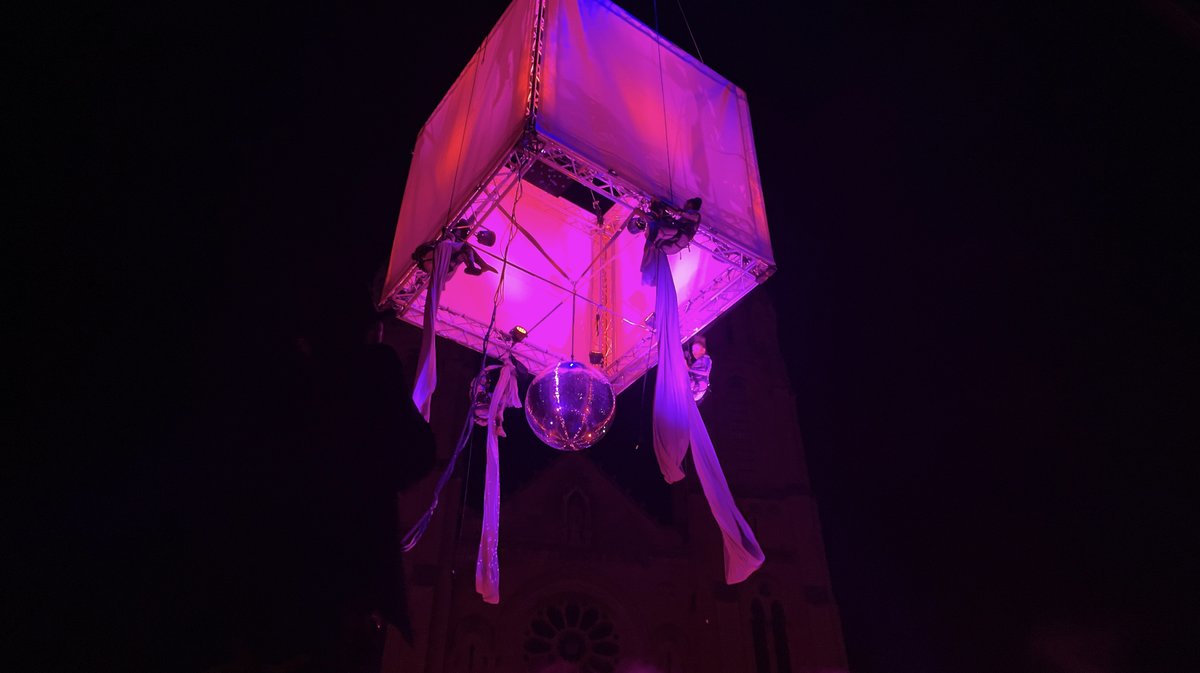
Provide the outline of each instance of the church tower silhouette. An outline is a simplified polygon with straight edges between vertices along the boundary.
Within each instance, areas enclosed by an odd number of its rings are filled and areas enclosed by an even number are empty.
[[[483,441],[476,440],[473,459],[464,454],[423,540],[403,558],[410,633],[389,625],[382,667],[383,673],[626,673],[815,673],[847,670],[838,611],[830,583],[816,504],[810,488],[796,408],[780,346],[775,309],[760,288],[704,331],[713,361],[712,390],[700,405],[731,489],[767,556],[763,567],[740,585],[724,584],[721,538],[689,460],[686,479],[670,486],[662,480],[649,443],[649,401],[642,403],[642,382],[621,393],[614,430],[596,446],[576,454],[557,452],[533,440],[520,410],[510,410],[505,425],[511,438],[501,441],[502,506],[500,536],[501,602],[486,605],[474,590],[474,568],[479,535]],[[440,339],[439,382],[431,423],[438,439],[437,466],[420,483],[398,496],[400,522],[409,526],[429,504],[433,486],[450,455],[468,405],[466,392],[480,356]],[[407,365],[415,361],[420,331],[399,321],[389,323],[388,341]]]

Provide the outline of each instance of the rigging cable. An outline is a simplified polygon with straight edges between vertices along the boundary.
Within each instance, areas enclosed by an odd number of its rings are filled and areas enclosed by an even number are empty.
[[[678,6],[682,17],[697,54],[698,59],[703,63],[705,63],[699,47],[682,6],[681,0],[676,0]]]
[[[454,470],[471,434],[474,418],[469,405],[465,420],[454,450],[446,467],[435,486],[432,502],[428,508],[402,539],[402,550],[406,552],[411,551],[424,535],[439,503],[440,495]],[[500,275],[493,301],[493,307],[488,326],[484,334],[481,349],[482,354],[479,371],[475,380],[482,375],[487,365],[490,338],[496,322],[498,307],[502,300],[504,283],[508,266],[509,251],[517,233],[516,227],[510,224],[509,237],[504,250]],[[523,194],[522,184],[524,173],[528,164],[525,156],[520,156],[517,185],[512,211],[515,220],[518,204]],[[464,487],[463,499],[464,505],[467,493]]]
[[[670,139],[668,125],[668,117],[665,93],[665,83],[662,56],[662,38],[659,32],[659,18],[657,6],[657,0],[654,0],[653,5],[655,24],[654,28],[658,59],[661,98],[662,102],[664,134],[668,174],[669,199],[674,206],[673,175],[670,147]]]

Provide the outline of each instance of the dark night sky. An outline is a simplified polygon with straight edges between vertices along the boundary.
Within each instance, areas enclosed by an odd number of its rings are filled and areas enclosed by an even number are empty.
[[[1193,284],[1200,184],[1200,14],[1193,4],[1149,0],[1126,3],[922,3],[918,6],[683,2],[706,62],[748,92],[779,272],[766,286],[777,306],[852,667],[855,672],[1073,670],[1156,672],[1200,670],[1186,646],[1200,630],[1196,576],[1196,363]],[[416,132],[506,4],[494,1],[409,7],[401,2],[224,7],[139,2],[40,17],[14,43],[23,103],[12,110],[19,186],[37,208],[10,227],[29,249],[17,265],[36,298],[13,375],[34,407],[15,428],[23,439],[6,510],[30,553],[17,557],[18,594],[41,605],[17,625],[50,646],[47,657],[133,656],[139,637],[158,643],[122,668],[152,668],[156,656],[193,642],[173,631],[179,614],[217,610],[180,581],[213,531],[270,467],[292,459],[274,421],[291,337],[310,333],[327,352],[348,353],[370,314],[365,290],[386,257]],[[1106,668],[1053,668],[1033,661],[1074,651],[1115,662]],[[691,43],[675,2],[659,6],[662,33],[687,49]],[[653,25],[650,1],[618,3]]]

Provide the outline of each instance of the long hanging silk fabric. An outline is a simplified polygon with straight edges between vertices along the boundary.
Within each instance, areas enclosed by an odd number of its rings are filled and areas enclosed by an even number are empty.
[[[654,324],[659,336],[659,348],[653,412],[653,444],[661,472],[668,483],[674,483],[684,477],[682,462],[687,452],[689,443],[689,403],[694,405],[690,388],[687,384],[687,368],[681,349],[673,344],[678,344],[680,330],[677,297],[666,253],[650,244],[644,253],[642,281],[657,287]]]
[[[722,533],[724,550],[725,575],[728,585],[743,581],[761,566],[765,557],[752,531],[738,509],[722,471],[709,435],[695,401],[689,398],[691,426],[690,430],[693,458],[705,497]]]
[[[502,367],[490,401],[487,419],[488,425],[486,447],[487,452],[482,527],[476,567],[476,589],[487,603],[495,604],[499,602],[499,566],[497,553],[499,528],[500,488],[498,437],[505,437],[503,426],[503,414],[507,408],[521,407],[514,365],[507,363]]]
[[[436,344],[435,321],[440,302],[441,294],[444,290],[453,255],[461,244],[447,238],[436,245],[431,276],[427,289],[423,325],[422,341],[419,353],[418,368],[412,399],[426,422],[430,421],[430,409],[431,399],[437,383],[436,360]]]
[[[655,327],[659,338],[659,352],[653,418],[654,449],[666,482],[672,483],[683,477],[681,464],[690,443],[702,489],[723,537],[726,582],[730,584],[741,582],[761,566],[765,558],[752,531],[737,507],[721,468],[706,427],[690,390],[686,365],[680,345],[680,326],[677,295],[667,255],[652,245],[646,249],[643,269],[648,272],[653,268],[653,283],[656,287]]]

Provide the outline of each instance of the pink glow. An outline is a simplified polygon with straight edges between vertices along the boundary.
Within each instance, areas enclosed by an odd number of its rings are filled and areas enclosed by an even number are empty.
[[[707,326],[769,275],[773,261],[745,95],[741,90],[610,3],[587,0],[548,0],[543,38],[539,98],[534,124],[538,136],[597,174],[616,175],[631,192],[606,213],[606,228],[597,232],[593,213],[525,182],[520,200],[512,189],[493,210],[480,195],[507,186],[504,167],[526,125],[529,54],[537,1],[517,0],[510,7],[420,132],[403,200],[382,301],[406,292],[407,320],[416,322],[425,300],[410,289],[419,281],[410,259],[414,247],[435,237],[442,226],[459,217],[475,216],[500,239],[493,248],[475,247],[497,268],[510,232],[510,213],[546,252],[518,232],[512,243],[502,300],[496,313],[495,329],[501,336],[519,324],[531,330],[516,352],[540,370],[564,359],[583,359],[598,346],[606,355],[601,367],[619,393],[642,373],[652,359],[654,342],[645,320],[655,311],[654,292],[640,284],[639,266],[644,238],[622,230],[611,248],[611,262],[583,277],[598,249],[625,223],[638,200],[665,199],[676,205],[695,195],[704,198],[702,231],[693,247],[670,259],[680,303],[681,339]],[[446,286],[437,320],[437,334],[479,350],[492,312],[499,275],[468,276],[459,272]],[[603,298],[590,276],[603,275],[609,294]]]
[[[518,232],[509,250],[510,266],[506,274],[504,294],[497,313],[496,330],[506,332],[517,324],[530,328],[526,343],[568,357],[572,352],[571,288],[576,280],[579,295],[588,295],[590,283],[581,276],[593,259],[592,215],[563,199],[557,198],[527,184],[515,208],[520,222],[567,275],[566,279],[524,235]],[[614,353],[621,353],[644,339],[649,332],[637,326],[654,310],[654,289],[642,286],[638,271],[645,237],[622,232],[613,246],[611,277],[613,285],[610,301],[604,308],[613,314]],[[460,272],[448,283],[440,301],[444,309],[471,316],[480,323],[488,324],[499,275],[468,276]],[[728,270],[728,266],[701,249],[694,248],[675,256],[671,261],[680,297],[690,297]],[[589,325],[595,318],[596,306],[579,297],[575,301],[575,355],[584,358],[589,349]],[[498,233],[498,241],[492,248],[476,247],[498,269],[511,226],[507,217],[497,209],[482,225]],[[629,211],[619,204],[609,211],[611,216],[623,218]],[[505,200],[503,209],[512,213],[514,196]],[[607,270],[594,268],[596,274]]]

